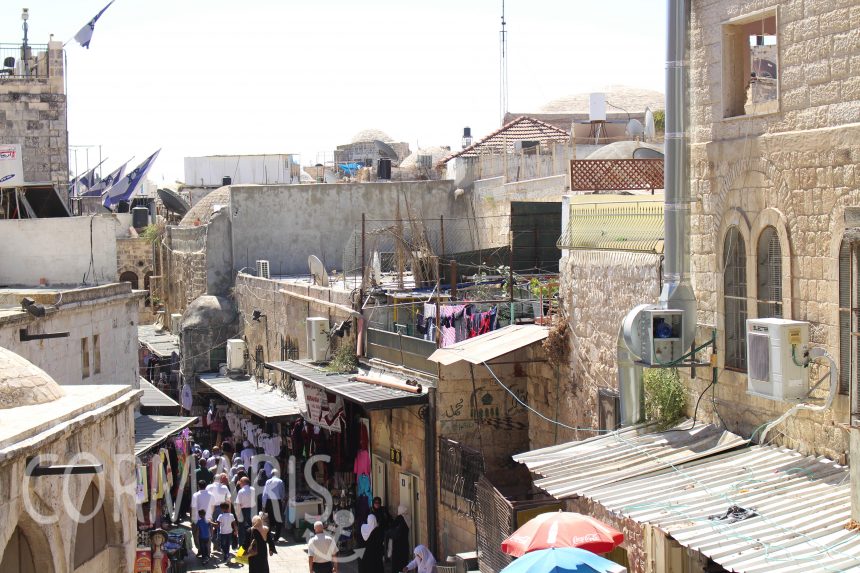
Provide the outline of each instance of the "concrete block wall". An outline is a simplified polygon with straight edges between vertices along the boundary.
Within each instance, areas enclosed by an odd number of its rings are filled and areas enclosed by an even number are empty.
[[[783,316],[812,323],[811,344],[824,347],[836,359],[839,355],[838,308],[838,254],[845,228],[845,208],[860,205],[856,172],[860,157],[860,101],[856,89],[860,63],[860,6],[848,0],[785,1],[778,4],[777,23],[780,77],[779,110],[773,114],[722,119],[720,69],[722,62],[720,23],[770,7],[772,3],[750,0],[711,2],[694,0],[691,63],[693,140],[692,151],[692,264],[694,287],[699,304],[698,320],[701,340],[717,327],[719,351],[725,349],[722,256],[724,238],[730,227],[737,226],[746,243],[748,316],[755,317],[756,257],[758,238],[768,225],[777,229],[783,253]],[[841,425],[849,421],[847,397],[839,395],[832,409],[822,414],[800,413],[772,432],[769,439],[805,453],[826,455],[837,458],[847,450],[847,435]],[[747,436],[756,427],[781,415],[790,405],[746,394],[747,375],[721,369],[716,390],[717,407],[731,430]],[[689,403],[703,390],[711,373],[705,372],[689,385]],[[698,418],[710,421],[716,419],[712,407],[701,408]]]
[[[22,149],[25,182],[67,182],[69,177],[67,118],[67,105],[63,82],[63,50],[61,42],[51,42],[48,49],[50,75],[25,78],[6,78],[0,85],[0,133],[5,144],[20,144]],[[44,55],[39,59],[44,62]]]

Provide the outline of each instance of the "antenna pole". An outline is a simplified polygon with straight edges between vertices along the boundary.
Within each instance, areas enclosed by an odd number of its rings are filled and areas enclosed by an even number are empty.
[[[500,107],[501,123],[504,124],[504,117],[508,110],[508,81],[507,66],[506,49],[507,37],[505,14],[505,0],[502,0],[501,28],[500,35]]]

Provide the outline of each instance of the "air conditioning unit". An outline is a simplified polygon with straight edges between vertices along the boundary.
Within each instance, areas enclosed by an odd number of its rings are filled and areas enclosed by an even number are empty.
[[[244,372],[245,366],[245,355],[246,345],[243,339],[229,339],[227,342],[227,350],[226,354],[227,362],[227,368],[228,372]]]
[[[329,329],[329,319],[322,317],[310,317],[306,319],[307,343],[309,358],[312,362],[321,362],[325,361],[327,354],[329,342],[327,334],[326,334]]]
[[[172,334],[177,335],[179,334],[181,330],[182,314],[176,313],[170,315],[169,325],[169,329]]]
[[[263,278],[270,279],[270,264],[268,260],[256,260],[257,276]]]
[[[803,400],[808,392],[808,372],[804,365],[809,338],[809,323],[776,318],[747,319],[747,330],[748,393],[782,401],[796,401]]]

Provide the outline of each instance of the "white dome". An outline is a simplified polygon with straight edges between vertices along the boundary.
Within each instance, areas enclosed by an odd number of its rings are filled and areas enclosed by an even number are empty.
[[[393,143],[394,141],[390,136],[381,130],[373,129],[366,129],[359,132],[353,137],[352,142],[353,143],[365,142],[377,140],[387,143]]]
[[[601,90],[593,91],[605,93],[607,104],[606,109],[607,113],[623,113],[622,110],[631,113],[641,113],[648,107],[653,110],[665,109],[665,97],[663,93],[657,91],[626,86],[609,86]],[[550,113],[589,113],[590,92],[560,97],[549,102],[540,109],[541,112]]]

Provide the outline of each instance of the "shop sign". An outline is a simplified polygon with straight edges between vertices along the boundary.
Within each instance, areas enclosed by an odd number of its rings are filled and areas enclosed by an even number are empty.
[[[390,450],[390,461],[397,465],[402,465],[402,452],[400,449],[396,449],[392,447]]]
[[[343,401],[340,396],[330,393],[314,385],[303,382],[304,401],[308,411],[303,415],[311,424],[334,431],[341,432],[345,415]]]

